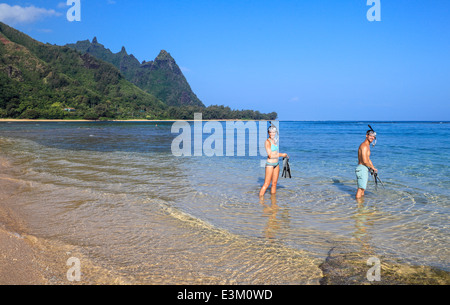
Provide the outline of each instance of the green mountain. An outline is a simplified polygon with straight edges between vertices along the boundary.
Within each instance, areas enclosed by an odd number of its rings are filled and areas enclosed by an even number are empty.
[[[167,109],[166,105],[154,96],[144,91],[125,79],[118,69],[111,64],[97,59],[89,54],[82,54],[70,48],[41,43],[18,31],[0,22],[0,117],[23,118],[51,118],[80,117],[96,119],[100,117],[119,118],[144,117],[148,116],[157,117]]]
[[[204,105],[193,92],[191,88],[178,65],[170,54],[164,50],[152,61],[140,63],[132,54],[128,55],[124,46],[119,53],[113,53],[98,42],[96,37],[91,41],[87,40],[78,42],[74,44],[67,44],[66,46],[77,50],[84,54],[87,53],[97,58],[110,63],[117,67],[128,80],[145,91],[153,95],[170,106],[199,106],[204,107]]]
[[[132,55],[127,55],[124,47],[117,55],[109,52],[94,39],[92,43],[88,41],[76,43],[84,43],[90,51],[81,52],[65,46],[59,46],[41,43],[5,24],[0,22],[0,118],[57,119],[71,118],[76,119],[82,118],[95,120],[100,118],[113,119],[174,119],[193,120],[195,112],[202,112],[204,120],[217,119],[270,120],[278,118],[276,111],[266,114],[251,110],[233,110],[228,107],[215,105],[205,107],[192,92],[186,80],[170,54],[163,50],[154,61],[140,64]]]

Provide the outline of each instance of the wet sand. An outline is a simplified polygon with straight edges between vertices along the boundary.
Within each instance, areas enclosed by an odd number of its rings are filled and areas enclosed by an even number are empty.
[[[23,226],[18,220],[17,216],[4,204],[16,193],[20,190],[21,185],[9,178],[0,177],[0,284],[4,285],[7,284],[44,284],[47,282],[44,276],[39,262],[44,260],[44,254],[40,252],[36,246],[36,239],[22,235],[16,232],[23,230]],[[5,167],[5,161],[2,160],[1,168],[3,174]]]
[[[22,215],[22,210],[15,208],[19,202],[26,202],[27,198],[22,195],[33,187],[30,182],[22,181],[14,178],[14,169],[10,165],[9,161],[0,156],[0,285],[74,285],[81,284],[85,285],[96,284],[104,285],[119,284],[128,284],[121,277],[93,264],[77,249],[70,245],[48,240],[32,235],[25,220],[31,215]],[[68,280],[67,274],[72,265],[66,265],[70,257],[83,258],[83,267],[81,271],[83,281]]]
[[[18,235],[9,232],[0,228],[0,285],[11,285],[36,284],[38,285],[47,283],[46,282],[41,269],[36,262],[36,252],[30,244],[29,241]]]
[[[14,201],[19,197],[22,190],[27,187],[26,183],[17,180],[7,175],[10,169],[9,162],[5,159],[0,157],[0,285],[41,285],[50,283],[51,279],[56,280],[55,273],[61,273],[64,269],[64,261],[63,257],[58,258],[54,254],[54,249],[43,241],[31,235],[27,234],[26,224],[21,220],[20,214],[14,210]]]

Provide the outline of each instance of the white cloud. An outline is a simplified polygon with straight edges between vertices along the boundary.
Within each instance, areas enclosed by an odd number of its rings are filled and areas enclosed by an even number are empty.
[[[40,8],[34,7],[36,6],[22,7],[17,5],[13,6],[7,5],[9,4],[0,3],[0,21],[9,24],[27,23],[31,23],[46,17],[57,16],[63,15],[62,14],[52,9],[48,10],[49,9]]]
[[[36,31],[43,33],[51,33],[54,31],[51,29],[39,29]]]
[[[57,7],[62,9],[63,8],[67,8],[68,7],[67,2],[62,2],[58,3]]]
[[[186,73],[192,71],[190,69],[186,67],[180,66],[180,69],[181,71]]]

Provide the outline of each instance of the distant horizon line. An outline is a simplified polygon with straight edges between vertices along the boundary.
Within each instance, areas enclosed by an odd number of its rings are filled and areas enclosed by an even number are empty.
[[[242,122],[251,121],[264,121],[271,122],[269,121],[288,122],[342,122],[365,123],[369,123],[373,122],[378,123],[450,123],[450,121],[440,120],[429,120],[425,121],[415,120],[379,120],[381,121],[373,120],[319,120],[254,120],[230,119],[205,119],[204,121],[244,121]],[[11,119],[5,118],[0,120],[0,122],[173,122],[182,121],[191,122],[195,121],[194,119],[180,120],[181,119],[173,120],[170,119],[166,120],[162,120],[130,119],[126,119],[122,120],[118,119],[109,120],[101,121],[103,120],[67,119]]]
[[[292,122],[358,122],[365,123],[370,122],[385,123],[406,122],[422,122],[426,123],[429,122],[436,123],[434,122],[450,123],[450,121],[444,120],[378,120],[380,121],[374,120],[279,120],[277,121]]]

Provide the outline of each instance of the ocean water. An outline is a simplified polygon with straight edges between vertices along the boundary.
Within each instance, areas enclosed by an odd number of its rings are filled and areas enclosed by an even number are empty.
[[[358,252],[364,257],[387,257],[410,264],[430,266],[450,271],[449,234],[450,181],[449,174],[450,123],[446,122],[369,122],[378,133],[378,144],[372,148],[371,158],[384,185],[377,187],[371,179],[363,202],[355,201],[356,183],[357,148],[365,138],[368,122],[281,122],[280,126],[280,151],[289,153],[292,179],[279,177],[277,195],[266,194],[262,201],[257,195],[264,180],[263,155],[249,156],[249,139],[245,156],[174,156],[171,146],[177,134],[171,134],[173,122],[0,122],[0,155],[8,160],[10,174],[27,185],[14,203],[25,215],[32,235],[76,247],[91,263],[106,270],[105,276],[116,277],[127,283],[187,284],[300,284],[317,283],[321,276],[319,267],[332,248],[339,247],[349,252]],[[225,139],[226,122],[219,122],[223,125]]]

